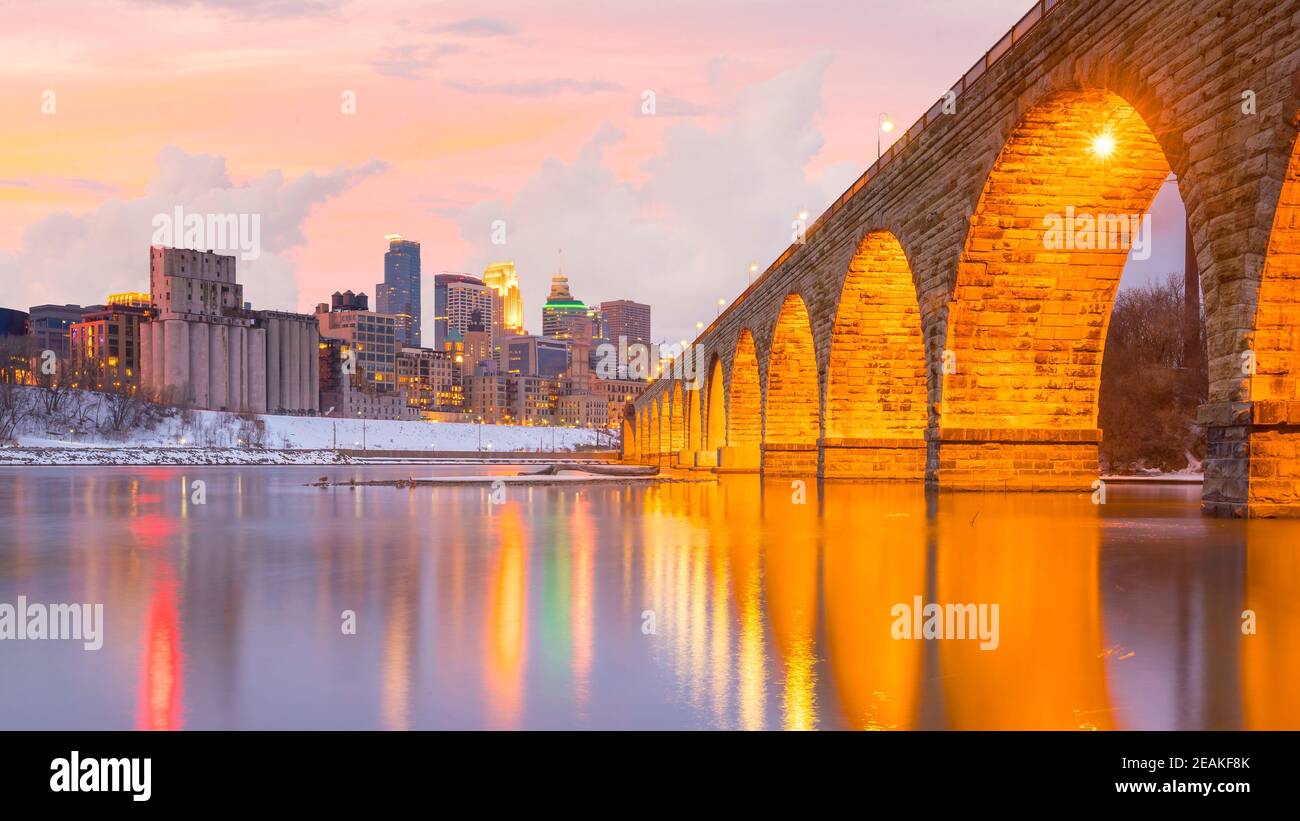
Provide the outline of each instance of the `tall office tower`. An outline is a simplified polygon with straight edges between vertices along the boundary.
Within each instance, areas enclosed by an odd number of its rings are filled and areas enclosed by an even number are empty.
[[[627,300],[601,302],[600,312],[604,322],[605,337],[615,342],[624,336],[629,343],[636,342],[646,343],[651,340],[651,309],[649,305]]]
[[[390,248],[384,255],[384,281],[376,286],[376,312],[397,316],[397,344],[399,348],[404,346],[419,347],[421,338],[421,267],[419,242],[406,240],[396,233],[385,236]]]
[[[435,277],[435,348],[441,350],[446,348],[445,342],[450,331],[455,330],[462,341],[472,322],[481,323],[486,328],[494,327],[495,292],[488,288],[481,279],[467,274],[451,273],[437,273]]]
[[[499,340],[508,335],[523,335],[523,306],[516,267],[512,261],[490,264],[485,270],[483,278],[484,284],[496,294],[497,311],[494,315],[494,338],[499,346]]]
[[[595,318],[595,312],[584,303],[574,298],[569,289],[567,277],[558,273],[553,276],[551,290],[542,310],[543,336],[559,339],[568,339],[572,337],[572,323],[575,318]]]

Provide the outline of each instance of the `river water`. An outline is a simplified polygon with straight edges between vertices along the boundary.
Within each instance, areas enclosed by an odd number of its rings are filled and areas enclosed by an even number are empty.
[[[1196,486],[1111,486],[1104,506],[1084,494],[927,494],[919,484],[806,484],[734,476],[718,482],[507,487],[495,497],[487,486],[315,488],[312,481],[515,472],[508,467],[146,467],[0,468],[0,601],[103,603],[104,648],[88,652],[79,641],[0,640],[0,728],[389,728],[1298,728],[1300,718],[1300,521],[1228,521],[1201,517]],[[900,639],[899,607],[916,605],[920,603],[997,605],[996,648],[975,638]]]

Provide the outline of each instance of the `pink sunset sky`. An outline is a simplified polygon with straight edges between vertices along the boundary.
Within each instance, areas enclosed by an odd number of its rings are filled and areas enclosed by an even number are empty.
[[[1027,10],[1030,0],[793,0],[384,2],[337,0],[52,0],[0,5],[0,105],[7,131],[0,159],[0,270],[7,308],[51,302],[98,303],[111,291],[145,290],[153,215],[174,210],[259,213],[262,221],[261,258],[238,264],[247,299],[256,307],[307,311],[337,290],[372,291],[381,277],[385,233],[421,241],[426,319],[432,312],[432,273],[446,270],[480,274],[487,263],[512,258],[520,269],[528,329],[540,331],[540,308],[561,256],[575,296],[588,302],[630,297],[653,305],[656,338],[685,339],[746,285],[751,261],[764,267],[789,243],[791,218],[802,209],[818,215],[875,157],[878,113],[906,128]],[[1181,245],[1160,261],[1160,271],[1181,269]],[[492,245],[493,221],[505,221],[506,244]],[[655,114],[641,113],[645,91],[655,94]],[[355,115],[342,112],[345,92],[355,93]]]

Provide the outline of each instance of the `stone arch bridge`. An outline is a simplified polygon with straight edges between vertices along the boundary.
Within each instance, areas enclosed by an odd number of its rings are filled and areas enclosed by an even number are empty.
[[[711,470],[850,479],[914,479],[953,489],[1088,490],[1099,474],[1098,396],[1107,323],[1128,250],[1117,231],[1145,210],[1172,172],[1186,209],[1204,296],[1210,373],[1209,400],[1198,411],[1209,442],[1202,507],[1213,514],[1300,516],[1300,119],[1300,0],[1047,0],[1038,3],[846,192],[691,344],[707,375],[700,386],[664,378],[653,380],[629,408],[623,436],[625,460]],[[1064,216],[1103,221],[1093,240],[1051,244],[1045,227]]]

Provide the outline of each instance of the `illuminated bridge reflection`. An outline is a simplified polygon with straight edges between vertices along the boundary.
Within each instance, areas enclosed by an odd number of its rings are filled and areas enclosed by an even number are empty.
[[[1107,505],[1093,505],[1088,494],[929,493],[918,483],[823,483],[749,475],[629,487],[618,483],[511,489],[503,504],[492,504],[488,487],[318,489],[305,486],[324,471],[337,478],[407,476],[411,468],[48,469],[0,471],[0,600],[104,602],[108,635],[98,654],[61,642],[0,643],[0,726],[118,728],[831,728],[1300,728],[1300,644],[1287,639],[1300,629],[1300,522],[1210,520],[1198,514],[1196,487],[1111,487]],[[917,639],[925,605],[959,605],[997,608],[995,646],[983,650],[981,637]],[[191,504],[179,489],[200,470],[207,485],[207,504]],[[355,613],[355,636],[342,629],[344,611]]]

